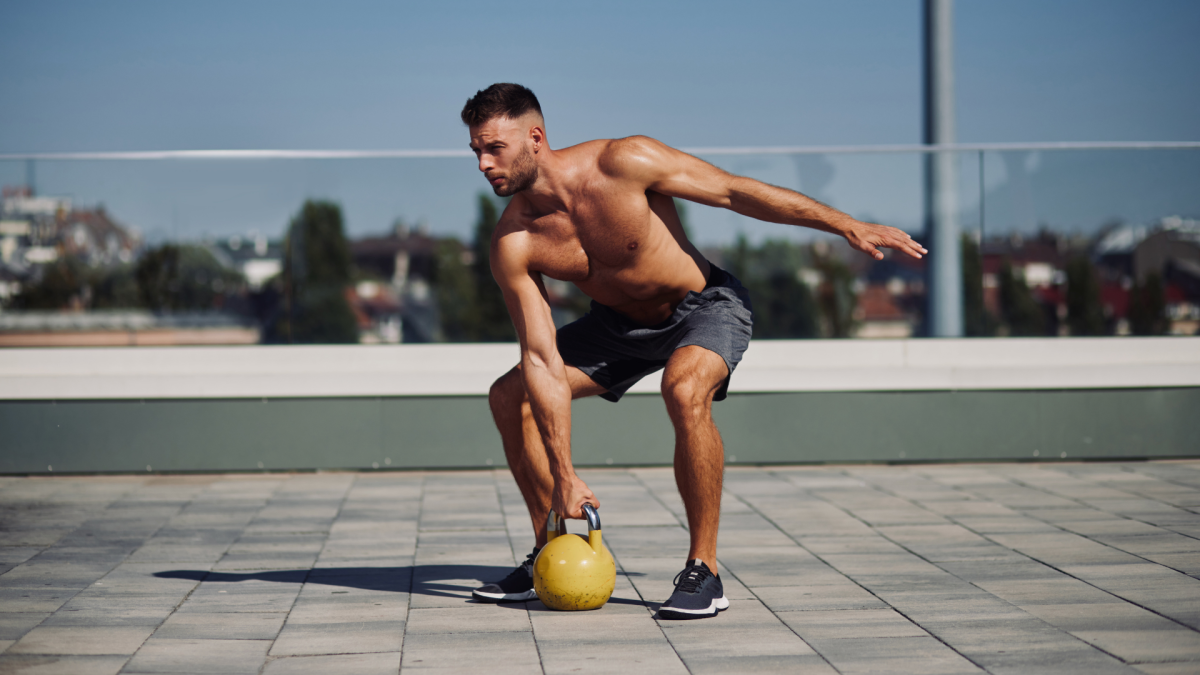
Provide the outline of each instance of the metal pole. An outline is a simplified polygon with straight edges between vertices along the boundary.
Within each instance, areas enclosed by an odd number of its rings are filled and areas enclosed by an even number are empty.
[[[957,157],[953,151],[939,150],[928,154],[926,160],[926,210],[928,247],[930,251],[927,270],[928,332],[931,337],[961,337],[963,333],[962,283],[960,229],[957,194]],[[953,56],[953,0],[924,0],[924,35],[924,143],[928,145],[955,144]]]

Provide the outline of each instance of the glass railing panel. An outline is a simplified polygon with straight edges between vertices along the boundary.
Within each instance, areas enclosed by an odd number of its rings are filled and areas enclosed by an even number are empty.
[[[439,157],[247,156],[103,159],[53,158],[0,160],[0,182],[5,188],[0,230],[0,345],[374,343],[512,340],[512,329],[486,263],[486,240],[504,201],[492,196],[469,155]],[[989,147],[956,151],[967,336],[1193,334],[1200,326],[1200,190],[1200,149],[1002,149]],[[751,219],[725,210],[686,203],[680,212],[691,236],[709,258],[743,278],[756,302],[756,338],[922,336],[926,285],[924,262],[892,254],[880,263],[849,249],[839,237]],[[870,152],[699,152],[722,169],[802,192],[861,219],[899,227],[921,239],[925,229],[925,154],[910,148],[883,148]],[[564,324],[587,311],[587,299],[569,284],[550,282],[548,288],[556,323]]]

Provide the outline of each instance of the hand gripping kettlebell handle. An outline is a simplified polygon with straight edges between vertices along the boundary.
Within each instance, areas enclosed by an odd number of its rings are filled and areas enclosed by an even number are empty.
[[[588,521],[589,532],[596,530],[601,530],[601,524],[597,509],[591,503],[584,503],[582,509],[587,521]]]
[[[548,540],[549,540],[566,533],[565,521],[552,509],[548,512],[547,525]],[[601,522],[596,508],[588,502],[583,505],[583,513],[588,523],[589,533],[593,531],[601,530]]]

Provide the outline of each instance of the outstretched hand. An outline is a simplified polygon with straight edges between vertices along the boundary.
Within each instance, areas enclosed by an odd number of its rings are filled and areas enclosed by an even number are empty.
[[[551,508],[558,514],[565,518],[572,519],[584,519],[582,508],[584,503],[590,503],[595,507],[599,508],[599,501],[585,483],[575,475],[568,479],[556,481],[553,492]]]
[[[883,260],[884,254],[879,248],[890,248],[900,251],[918,259],[928,252],[907,233],[897,228],[876,224],[857,221],[855,225],[843,234],[852,247],[871,256],[876,260]]]

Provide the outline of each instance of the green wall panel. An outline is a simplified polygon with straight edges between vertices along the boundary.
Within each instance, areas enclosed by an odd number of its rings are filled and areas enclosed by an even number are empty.
[[[270,469],[411,468],[500,466],[506,461],[484,397],[397,397],[371,398],[195,400],[0,401],[0,473],[83,472],[243,470]],[[713,406],[730,462],[756,463],[1034,459],[1090,458],[1200,456],[1200,388],[1119,390],[875,392],[736,394]],[[616,405],[596,398],[574,402],[573,453],[578,465],[669,464],[673,454],[673,433],[660,396],[632,394]]]

